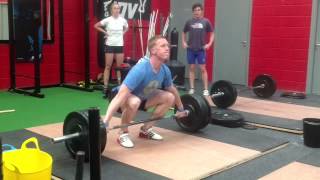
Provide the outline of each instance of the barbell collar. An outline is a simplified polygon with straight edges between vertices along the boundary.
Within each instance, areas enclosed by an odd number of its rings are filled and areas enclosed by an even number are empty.
[[[50,140],[54,143],[57,143],[64,142],[64,141],[80,137],[81,135],[81,133],[79,132],[75,132],[77,133],[74,133],[66,135],[59,137],[53,138]]]
[[[217,97],[223,96],[225,94],[222,92],[218,92],[211,95],[212,98]]]

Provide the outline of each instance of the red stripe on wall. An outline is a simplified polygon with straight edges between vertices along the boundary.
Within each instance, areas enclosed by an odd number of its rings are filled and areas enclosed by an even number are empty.
[[[215,9],[216,1],[214,0],[205,0],[204,3],[205,10],[204,11],[204,16],[210,20],[213,26],[214,26],[215,13]],[[214,42],[213,45],[209,50],[207,50],[207,60],[206,66],[208,74],[208,80],[211,81],[212,79],[213,70],[214,56],[213,48],[214,46]]]

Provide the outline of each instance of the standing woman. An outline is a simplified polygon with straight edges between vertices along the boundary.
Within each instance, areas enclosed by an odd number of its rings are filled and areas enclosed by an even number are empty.
[[[118,3],[114,1],[111,5],[111,16],[105,18],[99,22],[97,22],[94,26],[97,31],[104,33],[105,41],[105,66],[103,79],[104,87],[104,93],[107,93],[108,89],[108,85],[110,73],[111,65],[112,67],[113,60],[115,57],[117,66],[120,66],[123,62],[124,58],[123,49],[124,42],[123,41],[123,37],[125,33],[128,29],[128,25],[127,20],[120,16],[120,7]],[[121,75],[120,71],[117,71],[117,76],[118,84],[122,83],[121,82]]]

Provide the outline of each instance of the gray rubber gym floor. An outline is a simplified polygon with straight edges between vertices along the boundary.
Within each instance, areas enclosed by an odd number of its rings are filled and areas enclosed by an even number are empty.
[[[306,147],[303,142],[303,136],[299,135],[261,128],[255,130],[251,130],[240,128],[230,128],[213,125],[209,125],[199,132],[192,135],[239,146],[255,150],[265,152],[262,156],[226,169],[220,172],[215,172],[205,179],[224,179],[250,180],[258,179],[270,173],[295,161],[320,167],[320,149]],[[3,139],[3,143],[9,143],[19,147],[24,140],[32,136],[37,137],[41,145],[41,149],[49,153],[53,156],[55,162],[53,166],[53,174],[64,179],[74,179],[75,167],[76,162],[70,158],[63,143],[52,145],[48,138],[34,133],[27,130],[19,130],[0,134]],[[102,179],[166,179],[168,178],[140,169],[103,157],[102,158]],[[320,107],[320,96],[308,96],[304,100],[279,97],[281,92],[277,92],[269,101],[299,104],[300,105]],[[173,123],[171,118],[158,122],[159,127],[175,131],[182,132],[176,123]],[[263,121],[267,120],[271,122],[277,122],[276,118],[271,116],[255,115],[251,114],[247,115],[244,114],[245,117],[254,118]],[[252,91],[246,90],[239,92],[240,96],[256,98]],[[89,179],[88,164],[85,165],[84,179]],[[140,113],[136,119],[145,119],[148,113]],[[197,93],[201,93],[201,85],[197,86]],[[281,146],[283,147],[272,151],[268,151]],[[284,125],[286,125],[286,120],[282,118]]]
[[[289,145],[284,148],[253,160],[207,178],[209,180],[230,179],[245,180],[258,179],[292,162],[296,161],[320,167],[320,148],[310,148],[304,145],[303,140],[303,135],[299,135],[267,129],[259,128],[256,130],[251,130],[259,134],[272,138],[279,139],[285,139],[289,141]],[[281,118],[269,116],[264,116],[256,114],[237,111],[244,116],[245,120],[250,121],[261,122],[290,129],[303,129],[301,122],[293,121]],[[307,95],[305,99],[298,99],[285,97],[281,97],[282,91],[278,89],[273,96],[267,100],[284,103],[315,107],[320,107],[320,96],[316,95]],[[238,85],[233,85],[237,88],[238,96],[246,97],[255,99],[259,99],[252,91],[250,88]],[[196,81],[196,93],[201,94],[202,92],[202,84],[198,81]],[[185,86],[188,90],[188,85]]]
[[[257,179],[278,169],[283,166],[295,161],[301,162],[320,167],[320,162],[319,149],[315,149],[309,148],[303,145],[303,140],[301,135],[296,135],[259,128],[256,130],[250,130],[239,128],[229,128],[213,125],[209,125],[199,132],[193,135],[202,137],[235,145],[265,152],[272,148],[288,143],[290,143],[285,147],[270,153],[264,155],[258,158],[226,170],[208,177],[206,179]],[[49,139],[26,130],[20,130],[11,132],[1,133],[4,143],[10,139],[10,143],[18,147],[26,139],[33,136],[37,137],[41,145],[41,149],[53,155],[54,161],[53,171],[54,175],[66,179],[73,179],[75,171],[75,161],[71,159],[65,148],[63,143],[54,145],[50,143]],[[112,177],[112,179],[166,179],[166,178],[119,162],[103,157],[101,162],[102,164],[102,178],[105,179]],[[176,123],[172,123],[172,119],[167,119],[159,122],[159,127],[170,129],[176,131],[180,131],[180,129]],[[88,179],[89,175],[88,168],[88,163],[85,167],[84,179]],[[141,118],[145,117],[145,114],[140,114]]]
[[[258,131],[254,131],[238,128],[228,128],[214,125],[210,125],[197,133],[192,135],[214,140],[247,148],[263,152],[266,152],[271,149],[282,145],[288,143],[288,140],[284,138],[275,138],[268,136],[266,136]],[[37,137],[42,150],[52,155],[54,159],[53,174],[58,177],[65,179],[70,179],[74,178],[75,168],[75,160],[71,159],[63,143],[59,144],[52,144],[48,138],[34,133],[27,130],[20,130],[0,134],[3,138],[3,143],[9,143],[17,147],[19,147],[22,142],[28,138],[33,137]],[[116,179],[162,179],[166,178],[137,168],[132,167],[122,163],[102,157],[101,165],[102,167],[102,178],[105,179],[109,177]],[[172,122],[172,119],[166,119],[159,122],[159,127],[181,132],[183,133],[180,129],[177,124]],[[88,166],[86,163],[84,175],[84,180],[89,178]],[[139,114],[143,118],[146,114]]]

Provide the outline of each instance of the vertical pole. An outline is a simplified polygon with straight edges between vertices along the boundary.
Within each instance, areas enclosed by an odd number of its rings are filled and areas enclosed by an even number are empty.
[[[64,62],[65,58],[64,53],[64,22],[63,15],[64,17],[63,10],[63,0],[59,0],[58,3],[59,21],[59,42],[60,60],[60,84],[64,84],[65,82],[65,72],[64,74],[65,69]]]
[[[12,0],[8,0],[8,13],[9,31],[9,35],[10,53],[10,57],[9,55],[10,61],[10,89],[15,89],[16,87],[16,74],[15,59],[15,55],[14,38],[14,31],[13,26],[14,28],[13,15],[13,2]]]
[[[43,28],[44,29],[43,33],[43,37],[47,37],[44,39],[48,39],[48,37],[47,30],[46,30],[48,26],[47,17],[47,0],[41,0],[41,5],[42,3],[41,8],[42,12],[41,16]]]
[[[97,108],[90,108],[88,112],[89,118],[89,149],[90,169],[90,180],[101,180],[101,153],[100,134],[100,120],[99,109]]]
[[[41,77],[40,70],[40,59],[39,55],[40,49],[41,48],[39,43],[40,39],[42,42],[42,38],[39,38],[39,36],[41,25],[41,15],[40,11],[42,11],[39,9],[39,12],[36,11],[32,13],[39,13],[36,15],[34,15],[34,17],[33,21],[35,22],[34,25],[35,25],[32,29],[32,33],[34,37],[34,89],[35,87],[34,92],[36,93],[40,93],[40,75]],[[40,4],[40,6],[39,8],[42,6]]]
[[[137,25],[135,18],[134,20],[133,18],[132,23],[133,34],[132,37],[132,47],[131,56],[131,60],[134,59],[132,60],[136,60],[136,52],[137,48],[136,44],[137,46],[136,41],[136,36],[137,28],[139,28],[139,24],[138,22],[138,27],[136,27]],[[142,46],[141,48],[143,48]],[[143,54],[142,55],[143,57]]]
[[[75,180],[82,180],[83,178],[83,169],[85,156],[85,152],[83,151],[78,151],[76,155],[77,164],[76,167],[76,171]]]
[[[90,82],[90,62],[89,41],[90,43],[89,38],[89,5],[88,0],[83,0],[84,6],[84,47],[85,45],[84,50],[85,71],[85,88],[89,88]]]

